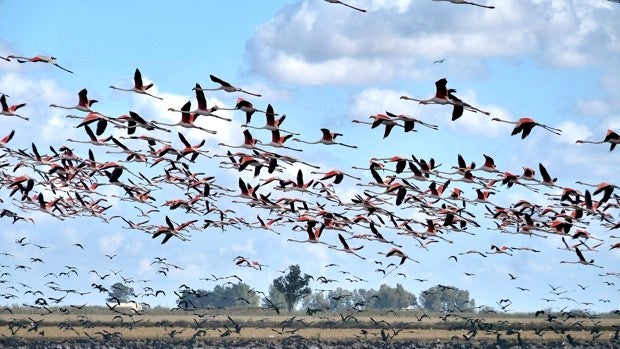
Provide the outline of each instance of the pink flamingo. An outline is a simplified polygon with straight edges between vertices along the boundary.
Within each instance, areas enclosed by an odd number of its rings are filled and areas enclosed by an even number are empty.
[[[50,107],[66,109],[71,110],[73,109],[85,112],[93,112],[91,109],[92,104],[93,104],[99,101],[95,100],[89,100],[87,96],[87,89],[83,89],[79,91],[78,96],[79,97],[78,104],[75,106],[63,106],[54,104],[50,104]]]
[[[511,121],[504,120],[497,118],[493,118],[492,121],[495,121],[507,123],[515,125],[511,133],[512,136],[521,133],[521,138],[523,139],[527,137],[535,126],[539,126],[557,135],[561,135],[562,130],[557,129],[537,122],[533,119],[528,117],[522,117],[515,122]]]
[[[343,247],[344,248],[338,248],[334,246],[330,247],[330,248],[352,254],[364,260],[367,259],[355,252],[363,248],[363,246],[355,247],[350,247],[343,236],[340,234],[338,234],[339,239]]]
[[[22,57],[11,55],[4,60],[16,59],[19,63],[34,62],[39,62],[51,64],[61,69],[70,73],[74,73],[73,72],[61,66],[57,63],[57,59],[55,57],[51,56],[38,55],[34,57]]]
[[[579,144],[587,143],[594,144],[601,144],[606,142],[610,143],[610,150],[608,151],[613,151],[616,146],[616,145],[620,144],[620,135],[616,132],[610,129],[608,130],[607,130],[605,138],[603,140],[599,141],[577,140],[576,143]]]
[[[297,138],[293,138],[293,140],[299,142],[309,144],[318,144],[320,143],[328,145],[332,145],[336,144],[344,146],[351,148],[357,148],[357,146],[353,145],[346,144],[335,141],[337,137],[342,135],[341,133],[337,133],[333,132],[326,128],[321,128],[322,136],[323,134],[322,138],[317,141],[313,142],[310,142],[302,140]]]
[[[200,114],[195,111],[190,111],[191,101],[189,101],[181,107],[181,110],[177,110],[173,108],[169,108],[168,111],[181,112],[181,119],[179,122],[171,124],[169,123],[164,123],[156,121],[152,122],[159,125],[168,126],[180,126],[186,128],[193,128],[198,129],[211,134],[217,134],[217,131],[207,129],[199,126],[195,124],[197,119],[198,115],[206,115],[204,114]],[[226,120],[230,121],[230,119],[222,118]],[[217,116],[215,117],[221,118]]]
[[[258,94],[249,92],[240,88],[238,88],[223,80],[213,75],[210,75],[210,79],[214,82],[218,84],[220,84],[220,86],[216,88],[205,89],[196,87],[195,89],[198,90],[198,89],[202,91],[211,91],[222,90],[230,93],[231,92],[240,92],[248,94],[259,97],[262,95]]]
[[[9,107],[6,101],[6,95],[3,94],[0,98],[0,103],[2,107],[2,112],[1,110],[0,115],[11,116],[15,116],[20,118],[24,120],[29,120],[29,118],[20,115],[15,113],[17,109],[23,107],[27,104],[25,103],[24,103],[13,105]]]
[[[435,81],[436,91],[435,96],[429,99],[418,99],[406,96],[401,96],[400,99],[415,101],[419,102],[421,104],[437,104],[444,105],[449,104],[454,106],[452,120],[455,120],[461,116],[463,109],[475,112],[480,112],[486,115],[490,114],[489,112],[483,111],[468,104],[463,102],[452,94],[457,90],[447,88],[447,78],[443,78]]]
[[[163,98],[153,95],[146,91],[153,86],[153,82],[147,85],[144,85],[142,80],[141,73],[137,67],[134,73],[134,88],[122,88],[114,86],[109,86],[110,88],[122,91],[134,92],[134,93],[147,95],[155,98],[163,101]]]

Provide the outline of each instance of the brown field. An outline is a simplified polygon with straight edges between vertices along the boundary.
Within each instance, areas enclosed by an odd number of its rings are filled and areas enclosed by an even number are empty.
[[[418,321],[421,312],[411,313],[403,312],[384,314],[333,312],[310,316],[304,314],[276,315],[271,311],[249,316],[246,312],[230,311],[230,316],[240,327],[238,333],[223,309],[214,312],[192,313],[147,313],[139,315],[125,315],[109,312],[78,314],[67,314],[53,313],[45,315],[29,313],[0,314],[0,338],[41,339],[54,340],[115,338],[127,340],[162,339],[186,340],[193,338],[226,340],[239,339],[280,339],[295,336],[311,339],[342,341],[349,340],[367,340],[390,341],[413,340],[417,341],[452,340],[495,341],[498,337],[510,341],[517,341],[517,331],[522,340],[541,342],[564,341],[569,337],[579,341],[616,341],[620,320],[619,316],[605,316],[568,318],[559,316],[550,322],[546,316],[520,315],[502,316],[496,313],[485,316],[478,314],[461,314],[450,316],[444,321],[439,313]],[[32,320],[41,321],[37,329],[33,327]],[[355,319],[342,320],[351,314]],[[468,338],[472,333],[475,329],[475,336]]]

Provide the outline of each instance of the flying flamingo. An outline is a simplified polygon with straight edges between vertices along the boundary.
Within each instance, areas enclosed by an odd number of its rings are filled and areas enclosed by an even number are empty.
[[[70,73],[74,73],[73,72],[59,65],[56,58],[52,56],[48,56],[38,55],[34,57],[28,58],[30,57],[22,57],[11,55],[7,57],[7,60],[11,59],[15,59],[20,63],[33,62],[37,62],[48,63],[54,65],[59,68]]]
[[[98,101],[96,100],[89,100],[87,96],[87,89],[83,89],[79,91],[78,96],[79,97],[78,104],[75,106],[62,106],[54,104],[50,104],[50,107],[59,108],[70,110],[74,109],[77,110],[85,112],[92,112],[91,108],[92,104],[96,103]]]
[[[222,90],[228,92],[240,92],[248,94],[259,97],[262,95],[258,94],[249,92],[240,88],[238,88],[223,80],[213,75],[210,75],[210,79],[214,82],[221,85],[219,86],[220,87],[207,89],[195,87],[194,89],[196,90],[207,91],[211,91]]]
[[[366,258],[360,255],[355,252],[363,248],[363,246],[355,247],[350,247],[343,236],[340,234],[338,234],[339,239],[341,243],[343,246],[343,248],[339,248],[332,246],[330,248],[349,253],[354,255],[360,258],[365,260]]]
[[[127,130],[129,135],[134,134],[138,126],[150,131],[157,129],[167,132],[172,132],[165,128],[156,125],[155,121],[147,121],[140,116],[140,115],[133,111],[129,111],[129,115],[123,115],[115,119],[118,121],[124,122],[128,122]]]
[[[16,104],[18,105],[13,105],[9,107],[6,101],[6,95],[3,94],[0,98],[0,102],[2,107],[2,112],[1,110],[0,115],[11,116],[16,116],[24,120],[29,120],[29,118],[20,115],[15,113],[16,110],[26,105],[26,103]]]
[[[273,130],[278,130],[289,133],[294,135],[298,135],[298,134],[279,128],[284,121],[287,115],[283,115],[278,119],[276,121],[275,116],[279,114],[274,113],[274,110],[271,104],[268,104],[266,111],[264,112],[266,117],[266,124],[261,127],[257,127],[251,126],[246,123],[245,125],[241,125],[241,127],[245,127],[255,129],[264,129],[272,131]]]
[[[172,124],[155,121],[152,122],[158,125],[169,126],[179,126],[187,128],[195,128],[211,134],[217,134],[217,131],[211,130],[195,125],[196,120],[199,115],[206,115],[204,114],[200,114],[195,111],[190,111],[191,101],[187,101],[181,108],[181,110],[177,110],[173,108],[169,108],[168,111],[181,112],[181,121]],[[221,118],[229,121],[230,119]],[[216,116],[211,114],[209,115]],[[217,116],[215,117],[222,118]]]
[[[217,145],[232,148],[258,149],[256,147],[257,142],[258,143],[262,143],[260,141],[252,136],[249,130],[247,130],[247,129],[243,131],[244,137],[244,143],[238,146],[230,145],[224,143],[220,143]]]
[[[147,85],[144,85],[142,80],[141,73],[137,67],[134,73],[134,88],[122,88],[114,86],[109,86],[110,88],[122,91],[134,92],[134,93],[147,95],[153,97],[157,99],[163,100],[163,98],[153,95],[146,91],[153,86],[153,82]]]
[[[400,99],[415,101],[419,102],[421,104],[437,104],[444,105],[449,104],[454,106],[453,111],[452,120],[455,120],[462,115],[463,108],[473,112],[480,112],[486,115],[490,114],[489,112],[483,111],[468,104],[463,102],[452,94],[457,90],[447,88],[447,78],[443,78],[435,81],[436,91],[435,96],[429,99],[418,99],[406,96],[401,96]]]
[[[319,240],[320,237],[325,227],[325,224],[321,224],[321,226],[314,229],[313,229],[311,225],[308,225],[306,231],[308,235],[308,239],[306,240],[301,240],[287,239],[287,241],[294,242],[302,243],[323,244],[328,246],[329,247],[336,247]]]
[[[293,134],[289,134],[285,136],[281,136],[279,130],[272,130],[272,141],[269,143],[265,144],[266,146],[270,146],[278,148],[283,148],[292,150],[297,151],[302,151],[302,149],[300,149],[289,147],[284,145],[284,142],[293,136]]]
[[[533,119],[528,117],[524,117],[515,122],[504,120],[497,118],[493,118],[492,121],[495,121],[507,123],[515,125],[511,133],[512,136],[521,133],[521,138],[524,139],[527,137],[535,126],[539,126],[557,135],[561,134],[562,130],[557,129],[537,122]]]
[[[598,184],[589,184],[582,181],[577,181],[575,183],[589,186],[594,187],[594,191],[593,191],[592,195],[596,195],[602,192],[603,196],[599,201],[599,206],[606,202],[610,199],[614,189],[620,189],[620,186],[606,182],[602,182]]]
[[[379,113],[371,116],[369,118],[375,121],[369,122],[358,120],[352,120],[352,123],[365,124],[371,125],[372,130],[380,125],[385,125],[384,133],[383,138],[388,137],[390,133],[394,126],[405,127],[397,123],[396,120],[384,114]]]
[[[476,3],[470,2],[463,0],[432,0],[435,1],[448,1],[454,4],[467,4],[485,8],[489,9],[493,9],[495,8],[494,6],[490,6],[478,4]]]
[[[591,265],[600,268],[604,268],[601,266],[593,264],[595,260],[591,259],[590,261],[587,261],[580,250],[579,250],[576,245],[574,249],[579,259],[578,261],[560,261],[560,263],[575,264]]]
[[[577,140],[576,143],[579,144],[587,143],[592,144],[601,144],[606,142],[610,143],[610,150],[608,151],[613,151],[617,144],[620,144],[620,135],[616,132],[610,129],[608,129],[605,137],[603,140],[599,141]]]
[[[420,120],[407,115],[401,114],[397,115],[386,111],[386,114],[391,117],[397,120],[400,120],[404,122],[404,132],[408,132],[414,129],[415,123],[418,123],[432,129],[437,131],[438,127],[439,126],[427,123],[426,123]]]
[[[326,128],[321,128],[322,136],[323,134],[322,138],[317,141],[313,142],[304,141],[297,138],[293,138],[293,140],[299,142],[309,144],[316,144],[323,143],[321,144],[331,145],[336,144],[344,146],[351,148],[357,148],[357,146],[353,145],[343,144],[345,143],[336,142],[335,140],[337,137],[342,135],[341,133],[337,133],[333,132]]]
[[[337,4],[341,4],[345,6],[356,10],[362,12],[366,12],[366,10],[361,8],[355,7],[346,3],[343,2],[339,0],[324,0],[330,3]]]
[[[107,126],[109,121],[110,122],[118,126],[122,126],[118,122],[118,121],[114,119],[104,115],[97,112],[90,112],[85,116],[80,116],[69,114],[64,117],[69,118],[78,119],[82,121],[74,128],[79,128],[85,125],[91,124],[92,123],[97,122],[96,129],[96,134],[99,136],[104,133]]]
[[[196,82],[196,87],[194,88],[198,105],[198,109],[190,112],[192,114],[207,116],[212,116],[222,120],[228,121],[232,121],[231,119],[219,116],[212,113],[220,109],[216,104],[212,108],[207,108],[207,104],[204,92],[200,89],[200,85]],[[168,111],[171,111],[185,113],[189,111],[184,109],[178,110],[173,108],[169,108]]]
[[[245,125],[249,124],[251,120],[252,115],[256,112],[259,112],[264,113],[264,111],[254,108],[253,104],[250,102],[240,97],[237,100],[234,110],[240,110],[246,113],[246,118]]]
[[[70,142],[81,143],[91,144],[97,146],[108,146],[113,147],[113,145],[105,143],[109,141],[114,137],[111,135],[104,139],[98,139],[92,130],[88,125],[84,125],[84,128],[89,138],[89,140],[88,141],[84,141],[71,139],[66,140]]]
[[[344,176],[347,176],[357,180],[361,180],[361,178],[350,175],[339,170],[334,169],[327,172],[322,172],[312,171],[311,174],[323,174],[323,177],[318,180],[324,180],[334,178],[334,184],[338,184],[341,183],[344,178]]]
[[[11,130],[11,132],[2,138],[0,140],[0,148],[7,148],[6,145],[13,137],[15,133],[15,130]]]
[[[402,265],[408,259],[409,259],[415,262],[419,262],[410,257],[404,252],[399,248],[395,247],[393,247],[388,253],[376,252],[379,254],[383,254],[387,257],[396,256],[401,258],[399,265]]]

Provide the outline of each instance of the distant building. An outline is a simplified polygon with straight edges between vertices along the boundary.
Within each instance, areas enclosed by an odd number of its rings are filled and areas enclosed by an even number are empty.
[[[131,309],[136,311],[140,311],[143,309],[142,305],[134,301],[129,301],[131,302],[119,302],[121,303],[113,302],[107,302],[107,306],[111,308],[118,309]]]

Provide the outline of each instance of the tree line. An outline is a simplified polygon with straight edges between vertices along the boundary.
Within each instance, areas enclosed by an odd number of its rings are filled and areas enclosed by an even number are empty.
[[[254,289],[247,284],[240,281],[236,283],[228,282],[222,285],[217,285],[211,290],[200,289],[196,290],[186,287],[176,291],[178,307],[185,310],[216,308],[247,307],[256,307],[261,306],[278,312],[293,311],[300,305],[309,314],[324,310],[335,310],[356,309],[354,310],[419,308],[429,311],[437,312],[456,311],[472,311],[475,307],[475,301],[471,299],[467,290],[461,290],[451,286],[437,285],[421,292],[419,297],[408,291],[399,283],[394,287],[382,283],[377,290],[359,288],[351,291],[339,287],[329,290],[311,289],[309,285],[312,280],[327,284],[336,281],[321,277],[317,281],[310,275],[302,273],[298,265],[290,265],[287,273],[273,280],[266,293]],[[106,301],[129,302],[136,296],[132,287],[117,283],[110,288]]]

